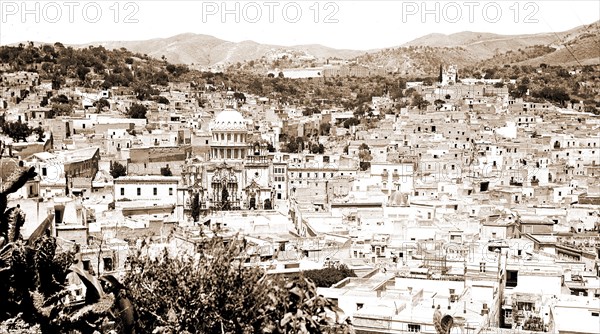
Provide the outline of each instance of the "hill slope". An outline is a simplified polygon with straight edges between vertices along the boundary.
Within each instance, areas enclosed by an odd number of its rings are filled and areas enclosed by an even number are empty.
[[[513,36],[472,32],[462,32],[449,35],[439,34],[430,34],[407,43],[400,47],[382,50],[359,57],[359,63],[367,66],[378,67],[408,75],[419,76],[437,76],[440,64],[454,64],[461,68],[472,66],[481,67],[492,67],[517,64],[537,66],[542,63],[550,65],[588,65],[600,63],[600,21],[588,25],[584,25],[564,32]]]
[[[552,65],[577,64],[578,60],[582,64],[600,63],[600,21],[590,24],[577,27],[567,31],[555,33],[545,33],[525,35],[501,35],[486,33],[464,32],[447,35],[441,34],[430,34],[402,45],[406,47],[415,46],[424,46],[445,48],[460,47],[469,52],[473,58],[483,61],[505,53],[512,53],[534,47],[551,47],[556,49],[541,56],[537,53],[531,53],[532,59],[509,57],[505,60],[515,59],[517,63],[546,63]]]
[[[593,64],[600,63],[600,21],[588,25],[584,25],[564,32],[523,35],[506,35],[472,32],[467,31],[448,35],[442,34],[430,34],[414,40],[396,48],[367,51],[334,49],[319,45],[280,46],[256,43],[252,41],[232,42],[219,39],[212,36],[188,33],[166,38],[154,39],[143,41],[120,41],[93,43],[80,46],[101,45],[109,49],[119,49],[123,47],[129,50],[157,58],[165,57],[170,63],[191,64],[203,66],[221,65],[260,59],[264,57],[273,59],[284,54],[292,54],[308,59],[320,59],[333,58],[350,59],[357,58],[360,64],[415,74],[431,75],[432,71],[436,71],[440,64],[455,64],[461,67],[477,64],[488,66],[495,66],[509,64],[537,64],[560,65]]]
[[[327,58],[331,57],[346,58],[352,58],[364,53],[363,51],[333,49],[319,45],[302,45],[289,47],[256,43],[252,41],[233,42],[222,40],[212,36],[188,33],[167,38],[155,39],[144,41],[119,41],[90,43],[85,45],[101,45],[109,49],[124,47],[129,50],[157,58],[164,56],[170,63],[193,64],[207,66],[220,64],[242,62],[248,60],[259,59],[270,54],[283,53],[288,50],[304,53],[308,56],[313,56],[317,58]]]

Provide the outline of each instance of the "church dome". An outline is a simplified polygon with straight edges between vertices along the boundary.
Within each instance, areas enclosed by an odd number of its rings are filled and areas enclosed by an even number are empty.
[[[225,109],[219,113],[211,123],[210,131],[247,131],[246,121],[241,113],[233,109]]]

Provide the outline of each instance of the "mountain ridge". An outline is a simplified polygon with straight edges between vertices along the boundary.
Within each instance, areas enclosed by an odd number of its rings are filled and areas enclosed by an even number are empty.
[[[412,53],[386,51],[420,48],[433,48],[439,51],[440,57],[425,57],[429,62],[454,61],[461,65],[469,64],[473,62],[482,63],[501,60],[510,63],[527,64],[535,62],[554,64],[587,64],[600,62],[600,55],[594,48],[600,49],[600,20],[590,24],[586,24],[561,32],[545,32],[533,34],[503,35],[494,33],[465,31],[450,34],[436,33],[428,34],[394,47],[366,50],[338,49],[318,44],[311,44],[287,46],[261,43],[251,40],[236,42],[224,40],[210,35],[187,32],[169,37],[135,41],[100,41],[75,45],[73,47],[103,46],[109,49],[119,49],[123,47],[129,50],[157,58],[164,58],[170,62],[204,67],[223,66],[254,60],[266,59],[273,61],[291,53],[309,65],[314,61],[326,59],[376,59],[375,62],[368,61],[362,64],[368,66],[389,67],[396,68],[408,61],[412,64],[413,60],[406,60]],[[544,54],[532,53],[532,58],[525,56],[517,57],[513,55],[501,57],[505,54],[516,53],[538,46],[550,47],[556,50]],[[455,49],[452,53],[445,49]],[[433,67],[433,63],[424,67]],[[386,59],[377,59],[382,57],[389,57]]]

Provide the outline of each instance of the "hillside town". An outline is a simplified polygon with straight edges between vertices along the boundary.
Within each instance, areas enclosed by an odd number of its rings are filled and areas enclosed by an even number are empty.
[[[36,174],[17,190],[7,194],[7,207],[20,211],[22,240],[44,233],[56,239],[56,252],[72,250],[80,271],[94,278],[109,274],[122,279],[130,269],[131,255],[143,248],[155,259],[166,250],[177,256],[198,257],[210,239],[218,236],[228,243],[244,242],[243,267],[259,268],[267,275],[290,277],[314,270],[347,269],[353,274],[317,287],[317,294],[332,302],[355,333],[440,333],[440,319],[452,319],[447,333],[600,333],[600,115],[583,100],[544,98],[526,87],[516,97],[524,78],[491,78],[487,76],[463,76],[461,67],[451,64],[440,65],[439,76],[413,81],[409,78],[393,90],[388,87],[356,108],[323,99],[306,103],[281,99],[277,94],[260,95],[234,86],[217,81],[201,84],[185,77],[147,85],[151,92],[144,96],[139,88],[119,84],[114,71],[111,83],[96,68],[57,80],[45,78],[35,69],[14,71],[7,62],[0,65],[1,180],[3,196],[19,171],[33,169]],[[333,60],[317,68],[273,70],[262,74],[268,80],[311,80],[315,82],[348,78],[373,77],[382,71],[361,69],[350,63],[335,64]],[[598,66],[565,69],[574,76],[586,70],[596,74],[595,79],[578,82],[579,90],[599,96]],[[68,299],[81,302],[88,287],[80,280],[70,279]],[[140,58],[131,57],[125,63],[133,73]],[[549,67],[540,65],[532,72],[541,76]],[[8,227],[1,234],[3,247],[9,240]],[[169,77],[179,69],[170,64]],[[356,98],[356,92],[342,98]]]

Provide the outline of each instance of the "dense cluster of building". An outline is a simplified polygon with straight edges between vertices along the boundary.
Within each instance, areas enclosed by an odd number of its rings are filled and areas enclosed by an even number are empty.
[[[445,75],[443,85],[428,87],[415,82],[408,84],[431,103],[425,108],[408,107],[389,114],[395,102],[389,96],[374,97],[371,105],[377,127],[368,127],[366,123],[344,127],[343,121],[353,117],[352,111],[332,108],[303,117],[303,106],[280,105],[265,97],[246,95],[242,101],[226,90],[199,90],[182,83],[158,88],[170,104],[144,101],[148,111],[144,119],[129,119],[124,114],[136,99],[126,87],[97,92],[70,84],[58,90],[32,73],[2,73],[0,107],[5,122],[22,122],[45,130],[42,138],[16,142],[3,134],[0,177],[7,178],[16,165],[34,166],[39,176],[8,199],[26,213],[25,235],[47,222],[64,248],[78,243],[84,268],[97,274],[123,271],[130,249],[144,240],[155,248],[190,253],[212,230],[230,238],[244,237],[249,246],[247,263],[264,267],[270,273],[288,273],[344,264],[358,274],[319,292],[336,301],[360,333],[436,332],[432,317],[437,310],[453,317],[456,333],[494,333],[512,330],[560,333],[600,333],[600,118],[570,105],[568,109],[510,98],[507,88],[484,82],[457,83],[453,74]],[[72,115],[54,116],[50,107],[39,107],[43,97],[64,95],[76,104]],[[283,138],[298,136],[324,145],[325,153],[312,153],[308,144],[297,153],[285,153]],[[126,167],[126,176],[112,177],[110,170],[117,163]],[[97,111],[93,102],[106,98],[111,107]],[[328,136],[318,131],[324,123],[331,127]]]

